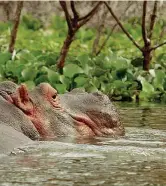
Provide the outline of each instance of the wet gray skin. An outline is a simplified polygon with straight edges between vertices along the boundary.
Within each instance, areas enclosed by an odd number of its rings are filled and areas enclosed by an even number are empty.
[[[13,101],[11,97],[13,93],[17,95],[16,88],[17,90],[17,85],[9,81],[1,83],[0,84],[0,135],[0,153],[6,153],[11,151],[15,148],[24,145],[32,140],[43,139],[43,136],[41,136],[37,129],[27,114],[24,110],[18,107],[13,103],[10,103]],[[28,96],[33,103],[33,107],[38,107],[41,112],[37,113],[42,122],[44,122],[40,124],[47,128],[48,136],[54,138],[59,135],[66,135],[68,134],[75,135],[74,125],[72,129],[73,122],[70,122],[71,118],[66,114],[59,111],[53,108],[47,100],[44,100],[42,92],[40,88],[36,87],[31,93],[30,91]]]
[[[21,132],[16,131],[15,129],[10,126],[7,126],[6,123],[4,123],[0,122],[0,154],[4,154],[9,153],[13,150],[15,149],[13,148],[18,148],[28,144],[29,144],[34,142],[29,138],[26,136]]]
[[[31,119],[31,115],[25,110],[15,104],[11,95],[17,95],[20,99],[19,95],[20,96],[24,97],[16,91],[18,87],[16,84],[9,81],[5,81],[7,82],[0,83],[0,126],[1,130],[0,141],[1,144],[0,153],[8,152],[11,151],[18,146],[25,144],[24,142],[39,139],[46,140],[47,136],[41,136],[40,129],[38,133],[38,130]],[[29,99],[31,99],[27,102],[29,103],[25,102],[25,107],[31,102],[33,103],[32,108],[38,108],[39,113],[38,111],[37,115],[41,122],[41,129],[42,127],[46,128],[47,132],[48,138],[55,138],[55,136],[64,135],[75,135],[75,130],[73,125],[72,118],[67,115],[69,114],[62,113],[58,110],[53,108],[48,101],[44,99],[42,90],[37,86],[32,92],[28,92]],[[24,100],[20,100],[23,102],[24,107]],[[8,137],[11,135],[11,138]],[[22,136],[22,141],[21,139]]]
[[[85,92],[81,92],[75,90],[69,93],[62,95],[57,95],[56,90],[46,83],[42,83],[31,91],[26,90],[28,89],[24,85],[18,86],[11,82],[4,82],[0,84],[0,121],[4,124],[8,126],[13,127],[16,131],[21,132],[31,139],[52,140],[56,137],[61,136],[74,136],[79,137],[83,136],[94,137],[92,136],[123,135],[124,133],[124,129],[121,124],[118,113],[115,108],[110,101],[107,96],[101,93],[95,93],[89,94]]]
[[[40,113],[41,117],[40,117],[42,124],[50,137],[59,136],[92,136],[96,135],[100,136],[111,135],[124,135],[124,129],[120,121],[119,115],[117,111],[107,96],[99,92],[90,94],[91,93],[82,92],[74,90],[68,93],[62,95],[58,95],[56,99],[58,104],[58,107],[53,107],[48,100],[43,99],[47,93],[42,91],[43,87],[41,86],[47,86],[47,84],[43,83],[30,92],[29,95],[30,98],[33,102],[34,107],[40,107]],[[49,89],[46,91],[51,92]]]
[[[33,124],[25,115],[22,111],[13,104],[11,103],[12,99],[11,99],[10,95],[16,92],[16,90],[18,87],[16,84],[10,81],[5,81],[0,83],[0,122],[3,123],[3,124],[11,127],[17,131],[22,133],[32,139],[36,139],[39,138],[39,134]]]
[[[41,86],[37,86],[35,89],[29,92],[29,96],[33,103],[34,107],[38,107],[39,109],[39,119],[42,123],[42,126],[46,132],[46,135],[42,136],[41,135],[41,140],[44,139],[52,139],[58,136],[74,136],[78,135],[78,132],[77,132],[73,122],[73,120],[68,113],[64,110],[63,109],[63,112],[61,108],[52,106],[48,100],[43,98],[45,97],[45,92],[43,92]]]
[[[8,96],[15,92],[18,86],[16,86],[18,85],[10,81],[3,81],[5,82],[1,82],[0,85],[0,94],[3,98],[7,100],[10,99],[10,96]]]
[[[39,138],[39,134],[34,126],[30,120],[26,117],[25,116],[23,112],[12,104],[9,102],[11,101],[10,94],[14,93],[16,90],[17,86],[16,84],[9,81],[5,81],[7,82],[0,83],[0,154],[5,153],[9,153],[15,148],[20,147],[26,144],[31,143],[33,143],[31,139],[35,139]]]
[[[75,89],[70,92],[62,95],[58,95],[60,99],[60,103],[62,107],[72,118],[77,120],[80,127],[85,123],[95,135],[101,136],[114,135],[114,136],[119,135],[124,135],[124,128],[120,120],[120,117],[118,112],[115,107],[107,96],[100,92],[90,93],[88,93],[80,89]]]
[[[1,96],[0,97],[0,122],[3,123],[3,124],[11,127],[19,132],[21,132],[27,136],[32,139],[36,139],[39,138],[39,134],[33,124],[25,115],[21,110],[14,105],[10,103]]]
[[[12,151],[15,148],[22,146],[31,142],[33,141],[30,139],[35,139],[39,138],[39,134],[34,126],[30,120],[26,117],[22,111],[7,101],[2,97],[0,95],[0,154],[4,153],[8,153]]]

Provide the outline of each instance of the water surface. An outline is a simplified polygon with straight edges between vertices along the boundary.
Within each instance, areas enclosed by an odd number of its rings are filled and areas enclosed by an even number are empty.
[[[20,149],[20,153],[14,152],[9,156],[0,156],[0,185],[5,186],[23,185],[27,186],[34,185],[39,185],[51,186],[55,185],[66,186],[85,186],[89,185],[96,186],[100,185],[107,186],[118,186],[139,185],[144,186],[155,185],[166,185],[166,109],[165,105],[148,105],[150,104],[137,105],[122,103],[118,103],[117,106],[120,112],[121,117],[126,129],[126,133],[125,137],[119,138],[106,138],[84,139],[60,138],[55,141],[50,142],[38,142],[30,146]]]

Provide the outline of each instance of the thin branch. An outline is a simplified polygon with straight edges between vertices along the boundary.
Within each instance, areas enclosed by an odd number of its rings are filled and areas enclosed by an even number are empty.
[[[100,39],[102,35],[104,28],[106,18],[108,11],[105,11],[105,7],[106,8],[104,4],[102,5],[104,5],[103,9],[104,7],[103,12],[101,16],[101,18],[100,20],[98,16],[98,26],[97,30],[96,37],[94,40],[92,48],[92,54],[95,54],[96,56],[97,50],[97,49],[99,46]]]
[[[71,19],[71,18],[68,11],[67,6],[65,1],[60,1],[61,7],[62,5],[63,10],[65,13],[66,20],[68,25],[68,33],[61,50],[60,56],[57,62],[57,67],[62,70],[64,66],[65,60],[66,57],[69,50],[71,44],[76,33],[81,26],[82,26],[91,19],[94,14],[96,13],[97,9],[101,3],[102,2],[97,3],[97,4],[88,14],[88,16],[83,19],[79,22],[78,17],[77,11],[76,11],[74,2],[72,1],[70,5],[73,13],[74,18]]]
[[[88,14],[78,19],[78,21],[85,20],[86,19],[90,16],[95,13],[101,3],[104,3],[101,1],[99,1],[93,9],[88,13],[86,13]]]
[[[147,1],[144,1],[143,3],[143,7],[142,22],[142,36],[145,46],[149,45],[148,44],[148,41],[146,29],[146,23],[145,25],[146,17],[147,5]]]
[[[161,41],[165,33],[165,29],[166,27],[164,26],[163,25],[161,32],[160,32],[158,41]]]
[[[79,25],[78,23],[78,28],[79,28],[85,24],[93,17],[96,12],[98,8],[102,3],[101,0],[88,14],[88,16],[84,16],[87,18],[81,19],[83,21],[80,21]]]
[[[79,16],[79,15],[75,8],[75,2],[73,1],[71,1],[70,5],[71,7],[71,11],[72,9],[74,19],[78,20]]]
[[[107,37],[101,45],[96,53],[96,56],[100,54],[101,51],[104,47],[112,34],[115,29],[117,25],[118,24],[114,25],[114,26],[111,31],[108,35]]]
[[[117,26],[118,26],[118,25],[117,21],[112,28],[110,33],[109,33],[107,37],[99,47],[98,51],[96,52],[96,56],[100,54],[101,51],[104,47],[112,34]],[[125,14],[131,6],[133,2],[131,1],[132,2],[129,1],[128,5],[125,10],[123,14],[119,17],[119,19],[123,18],[121,17],[125,15],[122,15]]]
[[[104,3],[107,7],[109,11],[116,21],[120,27],[126,35],[138,49],[142,52],[142,49],[140,45],[139,47],[139,45],[128,32],[123,26],[119,19],[118,18],[114,13],[112,9],[108,4],[109,3],[105,2]]]
[[[69,30],[69,32],[73,32],[73,30],[71,22],[71,18],[68,11],[67,6],[65,1],[59,1],[60,4],[65,14],[66,19]]]
[[[10,53],[13,53],[16,40],[17,33],[20,20],[21,11],[23,6],[23,1],[18,1],[17,3],[17,7],[15,15],[15,20],[13,28],[11,32],[11,36],[10,40],[9,49],[8,49]]]
[[[152,38],[153,30],[155,22],[157,9],[157,5],[158,1],[155,1],[154,3],[153,12],[151,16],[150,24],[149,31],[149,36],[148,36],[150,40]]]
[[[151,47],[150,51],[151,49],[151,51],[154,50],[155,50],[160,47],[166,44],[166,41],[153,47]]]

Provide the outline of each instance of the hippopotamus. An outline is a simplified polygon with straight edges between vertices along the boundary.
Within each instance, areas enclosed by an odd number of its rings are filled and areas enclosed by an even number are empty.
[[[19,86],[12,82],[9,81],[0,83],[0,126],[1,130],[5,125],[5,133],[0,136],[0,141],[4,141],[3,140],[8,128],[10,134],[14,137],[17,142],[18,146],[22,144],[21,142],[28,142],[31,140],[43,140],[54,139],[59,136],[94,137],[92,136],[124,135],[124,128],[120,120],[119,115],[117,111],[110,100],[107,96],[100,92],[90,93],[77,89],[62,95],[58,94],[56,90],[48,83],[42,83],[37,86],[32,90],[28,90],[27,86],[23,84],[19,85]],[[18,142],[15,136],[18,137]],[[23,140],[20,140],[21,136]]]
[[[1,122],[0,123],[0,153],[3,154],[10,153],[14,148],[18,148],[24,146],[24,145],[33,143],[33,141],[28,137],[21,132],[20,132],[16,130],[12,127],[11,126],[7,126],[5,123]]]

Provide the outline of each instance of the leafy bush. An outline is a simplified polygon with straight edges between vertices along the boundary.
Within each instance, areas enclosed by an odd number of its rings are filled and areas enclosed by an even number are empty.
[[[95,37],[95,33],[94,29],[85,28],[80,30],[77,34],[69,52],[64,69],[62,74],[59,73],[56,67],[57,60],[59,56],[60,50],[65,38],[67,31],[66,23],[62,18],[56,17],[53,18],[50,26],[44,29],[40,22],[31,16],[24,16],[19,29],[16,46],[16,52],[13,56],[9,53],[7,51],[9,40],[9,32],[10,24],[0,24],[0,42],[1,46],[0,53],[0,80],[10,79],[18,83],[26,83],[31,88],[42,82],[48,82],[60,92],[58,93],[63,93],[74,88],[83,87],[86,91],[91,92],[99,90],[109,95],[111,99],[119,101],[129,101],[138,99],[148,101],[166,102],[166,56],[165,51],[166,47],[163,47],[157,50],[153,59],[149,73],[142,71],[142,59],[141,54],[126,37],[122,32],[114,32],[103,51],[97,56],[92,56],[91,54],[93,41]],[[141,37],[140,28],[136,25],[134,29],[127,24],[127,28],[134,36],[138,41]],[[158,27],[162,26],[158,23]],[[158,31],[156,30],[155,36]]]

